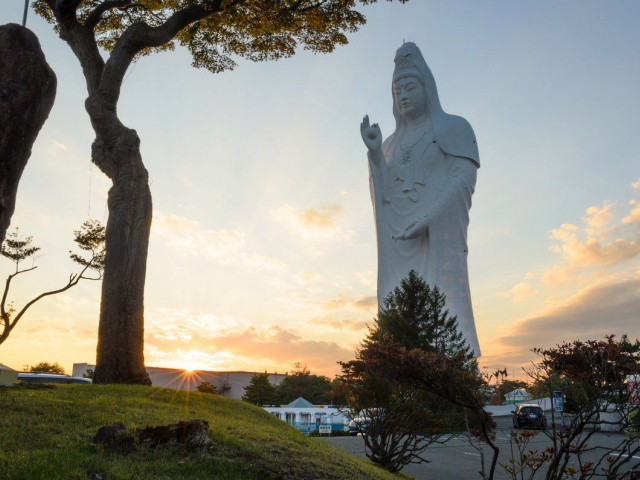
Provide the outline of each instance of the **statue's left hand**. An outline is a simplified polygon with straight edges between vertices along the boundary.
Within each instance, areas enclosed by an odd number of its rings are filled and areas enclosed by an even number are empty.
[[[411,223],[398,235],[392,237],[393,241],[400,240],[404,240],[415,239],[427,232],[428,225],[428,220],[427,216],[423,216]]]

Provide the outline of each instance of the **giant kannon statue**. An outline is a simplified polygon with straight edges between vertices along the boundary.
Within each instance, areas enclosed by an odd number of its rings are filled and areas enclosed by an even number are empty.
[[[392,84],[393,111],[396,121],[396,130],[383,143],[381,130],[377,124],[370,124],[368,116],[364,118],[361,127],[362,137],[369,151],[370,185],[377,234],[378,262],[377,296],[379,305],[383,305],[384,299],[413,268],[432,286],[437,286],[445,293],[450,314],[457,316],[459,326],[476,357],[480,356],[470,294],[467,261],[468,252],[467,239],[469,216],[479,163],[479,154],[475,136],[471,126],[464,118],[446,113],[441,108],[434,78],[418,47],[412,43],[405,43],[396,53]]]

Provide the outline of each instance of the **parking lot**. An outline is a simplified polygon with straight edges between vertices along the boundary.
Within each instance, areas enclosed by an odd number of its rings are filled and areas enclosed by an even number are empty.
[[[450,480],[463,479],[479,479],[480,455],[465,439],[457,438],[451,438],[446,445],[436,445],[428,449],[423,456],[431,463],[413,464],[405,467],[402,472],[419,479]],[[505,463],[511,456],[511,452],[509,439],[512,428],[511,417],[497,417],[498,429],[496,443],[500,448],[499,463]],[[361,436],[355,437],[323,437],[322,440],[353,455],[366,458],[364,442]],[[609,434],[597,432],[591,439],[590,446],[599,446],[605,448],[611,448],[618,444],[625,436],[621,433],[613,433]],[[544,433],[539,433],[529,444],[529,449],[541,451],[552,443]],[[495,479],[509,479],[503,468],[497,466]],[[587,460],[595,461],[603,455],[594,452],[584,456]],[[492,451],[487,446],[485,450],[486,468],[488,469]],[[535,478],[543,478],[543,472],[539,472]],[[635,462],[640,463],[640,457],[634,458]],[[552,419],[547,415],[549,425]]]

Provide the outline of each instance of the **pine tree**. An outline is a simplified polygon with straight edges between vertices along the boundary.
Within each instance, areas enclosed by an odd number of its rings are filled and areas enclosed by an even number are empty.
[[[389,336],[409,350],[418,349],[428,352],[438,351],[448,356],[453,356],[463,351],[468,362],[472,361],[474,357],[462,334],[458,329],[457,316],[451,316],[446,308],[446,295],[436,286],[432,287],[413,269],[406,278],[384,299],[384,305],[380,310],[376,319],[376,325],[371,330],[363,345],[365,347],[371,343],[381,340],[384,335]]]
[[[266,371],[263,373],[252,375],[252,377],[248,386],[244,387],[245,393],[242,397],[242,400],[259,406],[274,404],[276,397],[277,388],[269,381],[269,375]]]

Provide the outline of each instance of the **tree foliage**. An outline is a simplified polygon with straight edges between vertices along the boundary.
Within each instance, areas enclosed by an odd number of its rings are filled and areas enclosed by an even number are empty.
[[[219,393],[216,386],[210,383],[210,382],[202,381],[196,388],[197,391],[202,393],[217,394]]]
[[[266,405],[272,405],[276,403],[277,395],[277,387],[270,382],[269,375],[266,371],[263,373],[258,373],[252,376],[248,385],[244,388],[245,392],[241,399],[245,401],[259,406]]]
[[[37,13],[61,31],[64,10],[71,10],[81,26],[94,34],[96,45],[110,52],[126,45],[137,55],[145,55],[156,51],[173,50],[177,44],[187,48],[191,53],[194,67],[207,69],[215,73],[232,69],[236,66],[233,56],[255,61],[275,60],[292,56],[298,46],[316,53],[328,53],[347,42],[346,34],[357,31],[365,22],[365,16],[354,7],[376,3],[376,0],[134,0],[36,0],[33,5]],[[137,41],[128,41],[135,36]],[[408,0],[399,0],[402,4]]]
[[[0,304],[0,345],[5,341],[29,308],[43,298],[63,292],[77,285],[81,279],[92,280],[101,280],[105,254],[104,247],[105,241],[104,228],[99,221],[89,220],[82,225],[81,229],[74,232],[75,236],[74,240],[80,249],[90,253],[90,257],[70,252],[72,260],[83,267],[79,273],[71,274],[67,283],[63,287],[45,292],[37,296],[28,302],[18,311],[14,306],[13,302],[7,301],[13,279],[18,275],[35,270],[37,266],[21,269],[20,264],[31,257],[41,249],[32,245],[32,237],[21,238],[18,230],[8,235],[3,244],[0,251],[4,257],[12,261],[15,265],[15,271],[7,277],[4,290]],[[84,276],[89,269],[99,273],[96,277]]]
[[[571,400],[573,412],[568,422],[560,425],[553,409],[551,429],[543,433],[551,439],[553,445],[549,450],[550,456],[546,479],[555,480],[575,476],[584,479],[597,477],[618,478],[626,470],[636,470],[640,468],[640,462],[636,461],[640,451],[640,445],[635,438],[624,437],[612,447],[595,447],[591,445],[591,439],[595,432],[606,426],[632,431],[635,417],[640,415],[637,388],[631,388],[628,377],[640,374],[640,341],[630,341],[626,335],[617,340],[613,334],[602,340],[564,342],[552,348],[545,349],[537,348],[532,350],[540,356],[540,361],[527,371],[536,384],[546,391],[547,396],[552,397],[554,390],[559,389],[567,400]],[[594,462],[582,460],[585,453],[600,451],[600,459]]]
[[[297,362],[294,370],[289,373],[281,382],[277,389],[277,404],[287,404],[300,397],[304,398],[312,404],[321,405],[330,403],[331,380],[325,376],[312,374],[306,366]]]
[[[458,329],[457,316],[451,316],[446,308],[446,297],[437,286],[431,287],[415,270],[411,270],[408,276],[402,280],[399,286],[384,299],[384,305],[379,311],[374,328],[365,342],[379,342],[383,336],[389,336],[409,350],[418,349],[426,352],[438,351],[446,355],[457,355],[463,353],[465,360],[465,365],[469,365],[474,359],[473,355],[462,334]]]
[[[66,373],[63,367],[56,362],[54,363],[44,362],[40,362],[37,364],[29,367],[28,370],[31,372],[51,373],[64,375]]]
[[[354,416],[364,416],[369,420],[365,440],[368,457],[374,462],[391,471],[398,471],[408,464],[424,461],[423,454],[430,445],[441,442],[442,433],[463,430],[464,418],[460,408],[444,402],[434,394],[397,379],[387,363],[372,361],[371,353],[376,351],[388,342],[401,347],[406,351],[433,352],[443,356],[454,356],[461,362],[457,368],[478,371],[473,356],[457,326],[457,318],[450,316],[446,306],[446,298],[436,286],[431,287],[414,270],[386,297],[370,331],[355,359],[342,364],[341,379],[349,389],[348,404]]]
[[[104,268],[106,251],[105,246],[105,227],[99,220],[88,220],[83,223],[80,229],[73,232],[75,236],[74,241],[81,250],[89,254],[88,258],[80,254],[70,251],[70,258],[76,263],[96,272],[101,276]]]
[[[467,429],[472,436],[487,444],[494,451],[489,471],[483,478],[493,478],[500,448],[495,444],[495,421],[484,409],[486,402],[485,391],[488,379],[479,373],[478,367],[466,366],[467,354],[461,350],[455,356],[446,355],[441,351],[426,352],[419,349],[410,350],[386,336],[381,342],[373,343],[360,352],[360,360],[376,368],[382,369],[386,378],[390,379],[406,388],[412,388],[434,396],[448,404],[463,410],[467,423]]]
[[[18,228],[13,232],[8,234],[0,249],[0,254],[15,263],[15,272],[17,273],[20,268],[20,263],[28,259],[40,250],[40,247],[32,246],[33,236],[21,237]]]

